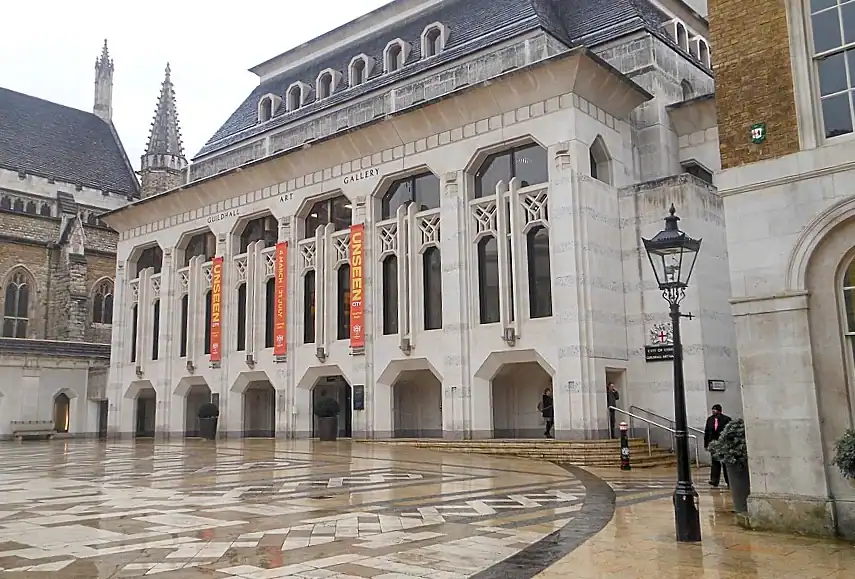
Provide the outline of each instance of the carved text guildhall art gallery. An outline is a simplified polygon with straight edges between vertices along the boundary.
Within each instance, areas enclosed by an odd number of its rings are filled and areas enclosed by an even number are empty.
[[[515,0],[432,2],[400,0],[253,68],[261,82],[194,158],[185,186],[145,198],[102,217],[120,233],[109,385],[109,430],[113,435],[175,437],[196,433],[196,409],[213,398],[219,405],[221,435],[307,437],[314,434],[313,399],[333,396],[341,402],[340,435],[371,438],[402,437],[490,438],[543,437],[544,426],[538,406],[545,388],[554,390],[556,438],[608,437],[607,381],[619,386],[622,406],[673,415],[672,366],[666,353],[671,340],[668,314],[640,240],[657,233],[671,204],[676,206],[682,228],[704,241],[684,308],[697,316],[682,327],[690,424],[701,424],[711,404],[741,408],[722,202],[710,180],[720,166],[706,23],[681,2],[637,3],[638,9],[615,10],[611,3],[573,3],[558,14],[553,3]]]

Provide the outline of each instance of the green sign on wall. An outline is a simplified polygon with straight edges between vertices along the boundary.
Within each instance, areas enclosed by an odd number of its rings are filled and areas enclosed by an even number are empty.
[[[765,141],[766,137],[766,123],[756,123],[751,126],[750,134],[752,143],[756,144],[760,144]]]

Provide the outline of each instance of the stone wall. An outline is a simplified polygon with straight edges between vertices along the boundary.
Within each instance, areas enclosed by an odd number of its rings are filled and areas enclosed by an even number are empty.
[[[716,97],[718,108],[719,137],[723,169],[794,153],[799,150],[799,140],[791,63],[786,7],[781,0],[756,0],[750,3],[739,0],[709,0],[709,17],[714,70],[716,75]],[[766,123],[767,140],[759,145],[753,144],[750,137],[750,126],[755,123]]]

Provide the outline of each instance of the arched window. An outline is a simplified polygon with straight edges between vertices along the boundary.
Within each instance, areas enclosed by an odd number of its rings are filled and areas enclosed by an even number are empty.
[[[29,214],[35,215],[37,212],[36,206],[35,202],[31,201],[28,201],[26,205],[25,212]]]
[[[688,52],[689,48],[688,37],[688,33],[686,27],[681,23],[677,21],[676,28],[676,42],[680,47]]]
[[[383,197],[381,203],[381,219],[388,219],[394,217],[399,207],[411,203],[415,203],[418,211],[422,211],[439,208],[440,204],[440,181],[433,173],[427,172],[395,181]]]
[[[138,304],[135,303],[132,307],[131,318],[131,337],[130,362],[132,363],[136,362],[138,325],[139,311]]]
[[[275,292],[276,294],[275,278],[272,277],[267,280],[265,287],[265,348],[270,348],[274,347],[275,314]]]
[[[204,331],[204,354],[209,355],[211,352],[211,343],[212,335],[211,331],[212,315],[212,294],[211,290],[207,290],[205,297],[205,308]]]
[[[304,239],[314,237],[317,226],[326,225],[333,222],[335,232],[347,229],[351,226],[352,218],[352,206],[347,197],[341,195],[337,197],[316,202],[311,208],[308,215],[305,220],[305,228]]]
[[[528,270],[529,300],[530,318],[552,317],[551,270],[549,247],[549,231],[543,226],[536,226],[529,231],[526,237]]]
[[[366,79],[366,63],[363,57],[358,57],[352,61],[350,67],[350,86],[357,86],[363,84]]]
[[[316,275],[314,270],[309,270],[304,274],[303,287],[303,317],[304,333],[303,340],[305,344],[315,343],[315,325]]]
[[[350,339],[350,310],[351,302],[350,298],[351,292],[350,265],[344,264],[338,268],[337,273],[337,340]]]
[[[23,200],[18,198],[19,199],[15,199],[13,206],[13,210],[17,212],[23,212],[25,207],[24,202]]]
[[[393,255],[389,255],[382,261],[382,283],[383,331],[384,335],[388,335],[397,334],[399,330],[398,323],[398,263],[397,256]]]
[[[212,232],[206,231],[195,235],[190,238],[184,251],[183,267],[189,266],[191,259],[197,256],[203,256],[205,262],[211,261],[215,255],[216,251],[216,237]]]
[[[239,250],[239,254],[246,253],[250,244],[261,240],[266,249],[275,245],[278,239],[278,224],[276,219],[271,216],[265,216],[254,219],[247,223],[240,236]]]
[[[495,237],[489,236],[481,239],[477,246],[479,293],[479,303],[480,323],[484,324],[500,322],[499,287],[498,250]]]
[[[152,338],[152,349],[151,360],[158,360],[159,356],[159,346],[160,324],[160,300],[156,300],[153,305],[153,315]]]
[[[259,122],[265,122],[271,119],[273,115],[273,106],[272,97],[266,96],[260,101],[259,108],[258,118]]]
[[[682,98],[684,101],[692,98],[694,94],[694,90],[692,84],[688,80],[684,79],[681,82],[681,86]]]
[[[591,167],[591,177],[607,184],[612,184],[612,176],[611,159],[602,137],[597,136],[590,148],[589,155]]]
[[[499,180],[508,183],[515,176],[520,182],[520,188],[548,182],[548,166],[546,149],[536,144],[528,144],[488,156],[475,174],[475,198],[495,195],[495,188]]]
[[[51,207],[49,204],[45,203],[41,205],[40,211],[40,215],[45,216],[51,216],[52,214]]]
[[[112,324],[113,302],[113,281],[105,280],[98,284],[93,295],[93,323],[100,324]]]
[[[331,72],[323,72],[317,80],[317,87],[316,89],[318,100],[328,98],[333,93],[333,77]]]
[[[396,71],[403,67],[404,63],[404,54],[402,45],[400,41],[394,41],[387,46],[384,57],[385,70],[388,73]]]
[[[246,323],[247,301],[247,287],[246,283],[241,283],[237,289],[237,329],[236,333],[237,337],[236,351],[246,351]]]
[[[704,40],[700,39],[698,43],[698,57],[701,62],[702,63],[707,66],[711,66],[710,52],[708,44]]]
[[[141,252],[135,264],[135,271],[132,279],[139,277],[141,271],[148,268],[153,268],[153,273],[157,274],[161,273],[163,255],[160,247],[156,245],[145,249]]]
[[[429,57],[437,55],[442,51],[442,34],[439,27],[434,26],[425,32],[423,39],[423,57]]]
[[[180,357],[187,357],[188,334],[189,312],[189,294],[184,294],[181,299],[181,314],[180,337]]]
[[[288,112],[294,111],[300,108],[302,104],[302,90],[301,86],[297,85],[293,85],[289,90],[287,94],[287,108]]]
[[[5,290],[4,303],[4,314],[3,337],[20,338],[27,338],[31,288],[28,282],[28,277],[20,271],[13,274],[7,283]]]
[[[54,430],[58,433],[68,433],[70,426],[70,398],[64,393],[59,393],[54,400]]]
[[[12,208],[12,203],[11,199],[7,196],[3,196],[0,200],[0,209],[11,210]]]
[[[441,254],[439,248],[433,246],[426,249],[423,255],[424,315],[424,330],[430,330],[441,329],[443,324],[442,305]]]

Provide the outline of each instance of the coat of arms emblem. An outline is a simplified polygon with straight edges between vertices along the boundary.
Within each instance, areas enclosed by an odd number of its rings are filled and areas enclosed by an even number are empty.
[[[658,323],[653,326],[650,331],[650,338],[653,345],[660,346],[673,345],[673,337],[671,325],[666,323]]]

